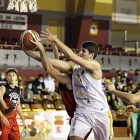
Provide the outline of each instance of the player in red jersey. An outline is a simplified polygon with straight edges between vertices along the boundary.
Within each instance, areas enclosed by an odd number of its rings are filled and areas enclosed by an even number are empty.
[[[19,129],[16,119],[16,113],[18,113],[22,120],[23,125],[24,129],[27,129],[27,127],[25,123],[25,120],[23,116],[20,104],[20,89],[16,86],[15,85],[17,78],[17,70],[13,68],[9,68],[6,72],[8,83],[0,88],[0,101],[2,105],[4,108],[2,106],[1,110],[3,113],[4,114],[7,107],[9,108],[11,105],[9,107],[9,101],[13,101],[15,105],[14,109],[10,115],[7,114],[6,119],[8,120],[8,124],[6,126],[4,120],[3,122],[3,117],[0,118],[0,140],[20,140],[20,136]],[[13,105],[12,106],[13,108]]]

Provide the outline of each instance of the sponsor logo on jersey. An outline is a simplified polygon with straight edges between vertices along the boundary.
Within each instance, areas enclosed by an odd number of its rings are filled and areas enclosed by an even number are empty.
[[[83,94],[80,90],[80,92],[78,92],[78,95],[81,97],[77,97],[77,99],[83,101],[87,101],[87,104],[90,104],[90,99],[88,98],[82,97],[84,96],[84,92]]]
[[[12,92],[8,95],[10,96],[10,100],[14,102],[15,104],[15,106],[17,106],[19,97],[20,97],[19,94],[16,93],[16,92]],[[15,107],[14,111],[16,109]]]
[[[81,98],[82,97],[84,96],[84,92],[83,94],[80,90],[80,92],[78,92],[78,94]]]
[[[73,131],[75,131],[74,127],[72,130]]]
[[[79,88],[84,88],[88,90],[88,86],[85,86],[77,85],[75,82],[74,85],[75,86]]]

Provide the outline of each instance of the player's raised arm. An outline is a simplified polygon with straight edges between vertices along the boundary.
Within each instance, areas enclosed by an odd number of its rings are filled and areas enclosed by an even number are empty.
[[[72,82],[71,78],[68,74],[60,73],[58,70],[54,69],[50,61],[47,57],[44,47],[42,43],[38,43],[38,42],[40,38],[41,37],[36,36],[35,42],[31,41],[33,43],[40,49],[40,54],[42,62],[42,64],[44,68],[45,71],[55,79],[60,82],[67,85],[67,87],[70,91],[72,88]]]
[[[105,88],[106,86],[108,88],[108,92],[112,93],[113,94],[123,100],[132,104],[139,102],[140,102],[140,92],[139,92],[135,94],[131,94],[123,92],[116,90],[114,84],[110,82],[106,82],[105,84]]]
[[[54,67],[60,70],[65,72],[66,71],[72,71],[73,62],[66,62],[59,60],[53,59],[49,59],[53,66]],[[21,45],[21,41],[19,41],[20,46],[23,51],[24,51],[27,56],[31,57],[36,60],[40,62],[41,62],[40,54],[37,54],[32,52],[28,50],[25,50],[23,46]],[[55,48],[54,52],[56,50]],[[57,57],[59,57],[58,55]]]
[[[55,59],[59,60],[59,54],[58,49],[55,43],[53,41],[51,45],[52,45],[52,46]],[[55,36],[57,37],[56,34]]]
[[[42,33],[43,33],[45,34],[40,36],[45,38],[41,39],[43,40],[47,40],[51,42],[55,42],[55,43],[62,53],[65,53],[63,54],[67,57],[66,58],[72,61],[77,64],[81,65],[82,67],[86,67],[85,68],[90,70],[93,71],[97,69],[97,71],[100,67],[100,64],[94,60],[92,59],[97,56],[94,56],[98,54],[87,52],[82,52],[87,50],[83,48],[82,48],[81,52],[84,53],[90,53],[89,58],[86,58],[78,56],[68,47],[62,43],[59,39],[54,36],[47,30],[46,30],[47,32],[46,33],[42,31]],[[96,43],[94,43],[96,51],[97,52],[98,52],[98,48]]]

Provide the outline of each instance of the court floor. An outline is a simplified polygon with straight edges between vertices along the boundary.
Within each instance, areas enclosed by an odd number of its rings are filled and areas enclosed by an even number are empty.
[[[134,137],[115,137],[111,140],[134,140]],[[32,138],[33,139],[20,139],[23,140],[40,140],[38,139],[43,140],[67,140],[65,139],[48,139],[40,138],[36,139]],[[89,138],[88,140],[95,140],[93,138]]]

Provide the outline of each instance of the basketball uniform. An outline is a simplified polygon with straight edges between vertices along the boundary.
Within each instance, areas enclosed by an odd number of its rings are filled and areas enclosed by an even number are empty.
[[[76,110],[72,119],[70,132],[70,136],[77,136],[83,138],[84,138],[87,133],[92,129],[94,133],[94,136],[95,140],[107,140],[112,139],[113,135],[112,122],[112,118],[106,98],[103,91],[102,90],[101,78],[99,79],[96,78],[86,71],[86,69],[76,64],[73,68],[72,82],[73,86],[73,92],[76,103]]]
[[[64,84],[60,83],[59,84],[59,91],[61,94],[63,101],[65,105],[66,110],[68,114],[70,117],[70,125],[71,123],[71,118],[73,118],[74,114],[74,113],[76,110],[76,104],[73,93],[73,90],[68,90],[66,86]],[[84,140],[86,140],[87,139],[91,131],[91,130],[85,135]],[[70,134],[67,139],[68,140],[70,140]]]
[[[16,107],[15,108],[9,116],[6,116],[7,120],[8,118],[9,124],[8,126],[4,126],[2,121],[0,118],[0,140],[20,140],[20,136],[19,129],[16,119],[16,114],[18,102],[18,100],[20,97],[20,90],[19,88],[15,86],[15,88],[13,88],[8,84],[6,84],[5,86],[4,84],[6,91],[3,97],[3,98],[8,108],[9,108],[9,101],[11,100],[15,103]]]

